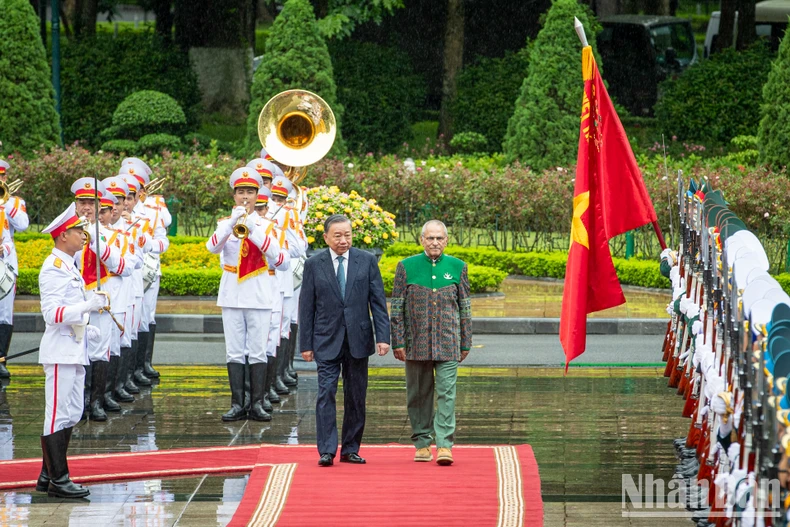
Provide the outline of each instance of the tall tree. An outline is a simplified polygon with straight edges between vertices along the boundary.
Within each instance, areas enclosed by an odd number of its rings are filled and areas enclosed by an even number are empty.
[[[79,38],[90,37],[96,34],[96,22],[99,9],[99,0],[76,0],[74,4],[73,18],[72,22],[74,35]]]
[[[767,81],[763,87],[761,118],[758,134],[758,142],[761,161],[774,167],[778,168],[790,166],[790,123],[787,118],[790,108],[790,32],[786,32],[780,44],[777,56],[772,65]]]
[[[254,47],[254,38],[250,40],[250,18],[249,13],[253,8],[253,0],[226,0],[219,2],[212,0],[175,0],[175,6],[174,19],[176,40],[180,46],[186,49],[194,47]]]
[[[56,143],[59,139],[60,130],[59,119],[55,109],[54,92],[51,80],[51,74],[39,31],[39,19],[28,0],[0,0],[0,96],[0,131],[6,152],[16,150],[26,153]]]
[[[555,166],[565,166],[574,162],[578,144],[579,124],[583,87],[580,70],[581,56],[581,45],[572,27],[574,15],[581,21],[602,74],[602,65],[597,53],[596,34],[600,27],[588,7],[573,0],[555,0],[545,17],[545,24],[530,47],[530,60],[527,73],[509,123],[503,147],[503,151],[508,162],[518,161],[537,170]]]
[[[444,140],[449,142],[452,137],[452,123],[451,106],[455,98],[457,90],[457,77],[463,65],[464,39],[464,0],[447,0],[447,20],[446,24],[443,56],[444,56],[441,106],[440,105],[439,133],[444,136]]]

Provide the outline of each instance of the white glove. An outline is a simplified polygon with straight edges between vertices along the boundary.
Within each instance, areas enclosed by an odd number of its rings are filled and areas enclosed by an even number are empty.
[[[249,234],[253,233],[257,226],[257,222],[255,217],[253,216],[248,216],[246,221],[245,224],[249,230]]]
[[[233,208],[230,219],[231,219],[231,222],[235,224],[246,212],[246,208],[242,206],[238,206]]]
[[[725,438],[730,435],[733,429],[732,421],[731,419],[726,423],[720,420],[719,426],[718,438]],[[716,397],[715,399],[721,399]]]
[[[699,315],[700,311],[699,305],[694,302],[689,300],[686,311],[686,316],[690,319],[697,317]]]
[[[86,335],[89,342],[94,343],[98,343],[101,339],[101,332],[99,328],[95,326],[91,325],[86,325]]]
[[[727,415],[727,404],[725,400],[717,394],[716,396],[711,399],[711,405],[712,409],[716,414],[721,415]]]
[[[692,328],[692,334],[695,335],[699,335],[702,331],[703,327],[703,323],[699,320],[697,320],[693,323]]]
[[[87,309],[83,312],[95,311],[99,311],[99,309],[105,308],[107,304],[107,298],[103,295],[92,294],[87,300],[84,304],[87,304]]]

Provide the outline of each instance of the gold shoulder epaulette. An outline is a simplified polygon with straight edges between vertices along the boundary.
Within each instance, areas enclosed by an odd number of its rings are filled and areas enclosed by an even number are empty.
[[[62,261],[60,258],[56,258],[54,262],[54,266],[60,269],[62,265],[63,262]]]

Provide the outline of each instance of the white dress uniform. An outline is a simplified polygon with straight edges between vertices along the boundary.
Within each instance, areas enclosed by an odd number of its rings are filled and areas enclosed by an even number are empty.
[[[248,240],[260,250],[266,261],[254,275],[239,282],[239,266],[230,264],[240,262],[241,241],[231,234],[236,221],[231,217],[220,221],[215,232],[207,242],[209,252],[220,254],[224,265],[219,289],[217,305],[222,308],[222,313],[226,345],[226,363],[244,363],[247,355],[251,363],[266,363],[266,354],[263,344],[266,340],[271,322],[272,310],[276,301],[277,293],[271,286],[268,269],[287,269],[290,263],[290,255],[281,249],[274,224],[252,212],[247,219],[248,224],[256,226],[251,230]],[[260,178],[245,169],[237,169],[233,182],[254,177],[260,186]]]
[[[19,197],[13,196],[0,208],[0,227],[3,231],[3,261],[11,267],[16,277],[19,269],[17,254],[13,238],[15,232],[23,232],[29,227],[29,218],[27,214],[25,201]],[[13,325],[13,307],[15,298],[16,288],[14,287],[9,294],[0,301],[0,324]],[[8,233],[8,239],[5,238]]]
[[[46,436],[76,425],[82,416],[84,401],[83,397],[85,370],[84,366],[88,364],[88,339],[98,340],[99,334],[98,329],[88,325],[88,312],[104,303],[103,299],[89,299],[96,295],[86,292],[85,283],[74,262],[74,258],[55,247],[42,266],[39,279],[41,310],[46,326],[40,345],[39,358],[46,376],[45,393],[46,404],[43,435]],[[43,232],[57,233],[55,237],[68,225],[75,226],[80,224],[73,205]]]

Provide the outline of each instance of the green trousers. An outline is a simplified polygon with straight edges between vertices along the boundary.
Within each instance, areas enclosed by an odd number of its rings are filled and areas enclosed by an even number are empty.
[[[452,448],[455,430],[455,415],[456,385],[458,361],[413,361],[407,360],[405,368],[406,376],[407,400],[408,413],[413,433],[412,438],[416,448],[425,448],[430,446],[434,437],[438,448]],[[437,409],[434,414],[434,392],[437,400]]]

